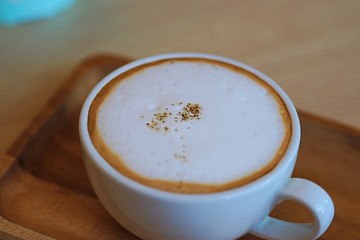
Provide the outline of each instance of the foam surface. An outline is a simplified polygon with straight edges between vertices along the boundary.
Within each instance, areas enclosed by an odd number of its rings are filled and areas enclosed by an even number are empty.
[[[105,143],[129,169],[146,178],[207,184],[221,184],[240,179],[261,170],[273,160],[285,137],[285,131],[284,122],[279,111],[279,103],[269,90],[269,88],[245,75],[222,66],[218,66],[203,62],[194,62],[177,61],[164,63],[144,69],[131,75],[114,86],[110,94],[99,107],[96,122],[99,133]]]

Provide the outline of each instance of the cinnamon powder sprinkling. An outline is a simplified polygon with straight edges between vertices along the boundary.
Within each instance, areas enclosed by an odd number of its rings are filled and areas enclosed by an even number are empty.
[[[171,108],[166,106],[165,111],[154,113],[150,121],[146,123],[146,126],[155,131],[161,131],[164,133],[171,131],[171,130],[168,124],[171,121],[179,123],[191,120],[201,120],[202,109],[201,105],[197,103],[188,103],[178,102],[176,103],[172,103],[171,106],[182,106],[181,111],[173,112],[168,109]],[[175,127],[174,131],[178,131],[180,129]],[[187,129],[191,129],[188,126]],[[143,115],[140,116],[143,118]]]

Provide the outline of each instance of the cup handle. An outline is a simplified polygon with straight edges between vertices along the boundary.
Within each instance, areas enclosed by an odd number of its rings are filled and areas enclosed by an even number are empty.
[[[334,205],[329,195],[318,185],[308,180],[297,178],[292,178],[286,187],[280,194],[278,202],[280,203],[285,200],[293,200],[305,206],[312,214],[315,222],[302,224],[300,223],[292,223],[267,216],[259,223],[251,229],[250,233],[261,238],[272,240],[305,240],[315,239],[322,235],[329,226],[334,216]]]

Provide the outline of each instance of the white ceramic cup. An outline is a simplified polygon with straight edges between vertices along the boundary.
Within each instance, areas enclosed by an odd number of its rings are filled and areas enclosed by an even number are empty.
[[[149,57],[132,62],[114,71],[97,84],[85,101],[81,113],[79,127],[85,165],[94,189],[100,201],[110,214],[124,227],[134,234],[143,239],[166,240],[216,240],[235,239],[249,232],[254,235],[267,239],[282,239],[286,240],[315,239],[322,235],[332,221],[334,214],[334,205],[328,194],[320,187],[314,183],[304,179],[291,178],[298,152],[300,140],[300,124],[295,107],[284,91],[270,78],[253,68],[244,64],[230,59],[212,55],[192,53],[173,53]],[[202,194],[187,194],[167,192],[145,186],[126,177],[110,166],[100,155],[92,144],[87,127],[88,113],[91,103],[96,95],[104,85],[120,74],[142,64],[162,59],[176,57],[197,57],[220,60],[243,68],[255,74],[268,83],[280,94],[290,113],[292,121],[292,137],[286,153],[275,168],[260,178],[244,186],[221,192]],[[275,205],[284,200],[294,200],[305,206],[312,213],[314,221],[307,224],[294,223],[283,221],[270,217],[269,213]]]

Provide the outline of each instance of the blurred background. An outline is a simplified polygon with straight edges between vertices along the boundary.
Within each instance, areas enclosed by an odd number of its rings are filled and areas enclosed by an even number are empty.
[[[167,52],[204,52],[233,58],[253,66],[268,75],[280,84],[289,95],[299,110],[308,112],[360,130],[360,1],[355,0],[335,1],[312,1],[308,0],[298,1],[279,0],[275,1],[255,0],[194,0],[171,1],[163,0],[144,1],[134,0],[79,0],[57,9],[50,9],[51,14],[27,19],[19,17],[5,22],[4,15],[10,13],[5,2],[20,3],[27,0],[0,0],[0,15],[4,21],[0,29],[0,154],[4,152],[62,84],[79,62],[95,54],[108,53],[136,58]]]

